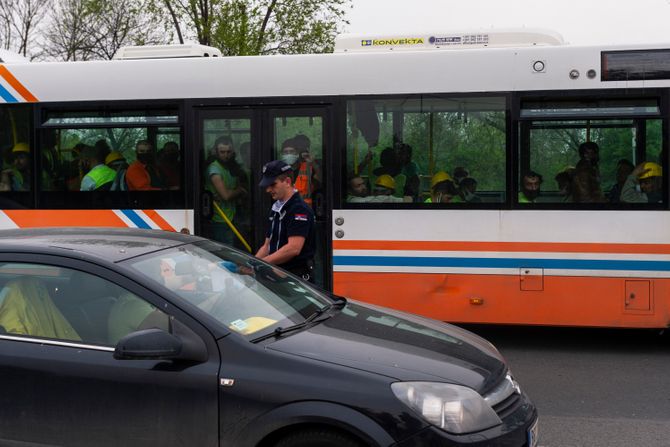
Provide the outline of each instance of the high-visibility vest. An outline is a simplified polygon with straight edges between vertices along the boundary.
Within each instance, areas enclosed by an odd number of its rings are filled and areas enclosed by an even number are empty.
[[[297,189],[303,199],[308,205],[312,206],[312,180],[313,170],[311,165],[304,161],[300,163],[297,175],[294,184],[295,189]]]
[[[113,182],[116,176],[116,171],[103,164],[100,164],[91,169],[86,175],[94,181],[96,190],[108,183]]]

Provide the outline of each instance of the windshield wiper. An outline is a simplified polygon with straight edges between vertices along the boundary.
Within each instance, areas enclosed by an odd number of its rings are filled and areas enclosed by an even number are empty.
[[[323,307],[318,309],[301,322],[287,327],[278,327],[269,333],[251,340],[252,344],[269,338],[281,336],[281,335],[304,328],[316,320],[319,316],[323,315],[333,308],[336,307],[340,309],[346,305],[346,299],[342,299],[332,303],[330,303]],[[331,317],[331,315],[325,315],[327,316],[317,321],[321,322]]]

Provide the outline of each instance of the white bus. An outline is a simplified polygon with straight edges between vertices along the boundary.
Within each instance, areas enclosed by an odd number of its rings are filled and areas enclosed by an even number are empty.
[[[339,294],[453,322],[666,328],[670,320],[670,214],[668,210],[667,153],[670,110],[670,44],[620,46],[570,46],[554,33],[527,30],[503,32],[443,33],[394,36],[342,36],[334,54],[255,57],[218,57],[212,49],[195,47],[131,48],[110,62],[0,63],[0,145],[5,180],[0,179],[0,227],[105,225],[185,230],[212,237],[235,226],[234,244],[255,251],[263,240],[270,199],[257,187],[261,165],[282,155],[282,149],[299,136],[309,169],[308,195],[317,217],[319,283]],[[157,182],[144,191],[133,188],[81,191],[81,149],[92,146],[119,155],[132,166],[141,140],[155,148]],[[232,141],[243,194],[220,217],[207,175],[217,141]],[[368,187],[369,195],[348,188],[352,178]],[[643,162],[643,175],[626,176]],[[385,187],[389,198],[370,199]]]

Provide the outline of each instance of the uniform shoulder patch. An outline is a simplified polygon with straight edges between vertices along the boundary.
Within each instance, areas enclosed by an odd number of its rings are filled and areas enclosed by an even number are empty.
[[[298,221],[308,221],[308,215],[305,213],[297,213],[294,215],[294,219]]]

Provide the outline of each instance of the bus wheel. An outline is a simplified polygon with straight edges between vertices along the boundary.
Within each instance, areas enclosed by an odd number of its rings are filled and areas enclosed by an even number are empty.
[[[289,434],[277,442],[274,447],[364,447],[364,444],[343,433],[324,428],[315,428],[294,432]]]

